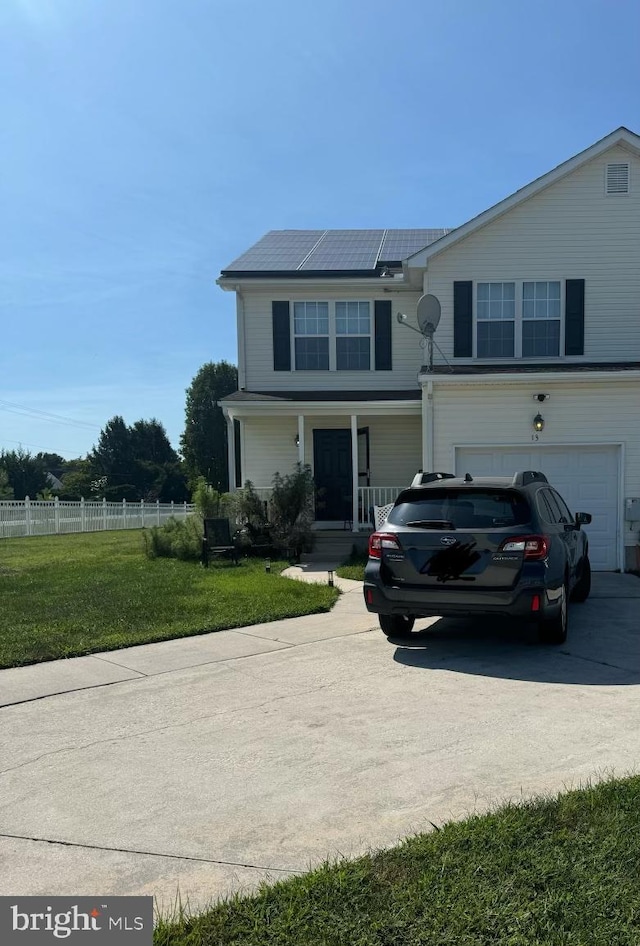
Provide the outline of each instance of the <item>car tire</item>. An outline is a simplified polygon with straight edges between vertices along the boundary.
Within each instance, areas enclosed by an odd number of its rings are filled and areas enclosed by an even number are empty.
[[[588,556],[585,556],[582,567],[579,579],[573,591],[572,600],[577,603],[582,603],[586,601],[590,593],[591,587],[591,568]]]
[[[556,645],[564,643],[567,637],[568,623],[568,600],[569,598],[567,581],[562,585],[562,593],[560,610],[557,616],[541,621],[538,630],[540,643]]]
[[[411,633],[415,622],[415,618],[411,616],[379,614],[379,620],[380,626],[384,634],[388,637],[392,637],[399,638],[407,636]]]

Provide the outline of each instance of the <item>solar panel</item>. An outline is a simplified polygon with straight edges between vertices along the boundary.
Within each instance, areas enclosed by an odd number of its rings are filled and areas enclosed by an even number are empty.
[[[402,229],[388,230],[377,229],[373,230],[292,230],[270,231],[253,246],[224,269],[222,273],[245,272],[289,272],[326,271],[374,271],[377,265],[404,260],[449,232],[445,229]]]
[[[227,266],[224,271],[295,271],[300,264],[322,236],[325,231],[321,230],[283,230],[269,232],[243,254]]]
[[[387,262],[404,260],[426,246],[445,235],[449,231],[445,229],[397,229],[387,231],[380,255],[380,262]]]
[[[301,271],[310,270],[316,271],[325,270],[375,270],[380,246],[384,234],[384,230],[329,230],[300,268]]]

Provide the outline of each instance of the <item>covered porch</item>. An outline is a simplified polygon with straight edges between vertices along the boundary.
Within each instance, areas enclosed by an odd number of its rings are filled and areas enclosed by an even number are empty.
[[[225,399],[222,404],[229,428],[229,458],[230,482],[239,486],[250,480],[262,499],[268,500],[274,473],[291,473],[297,462],[310,465],[318,491],[314,529],[348,530],[355,533],[373,528],[373,507],[391,503],[423,465],[422,399],[419,391],[378,393],[356,392],[357,397],[332,399],[330,394],[322,391],[322,398],[306,391],[304,398],[280,394],[258,395],[240,392]],[[239,422],[240,476],[236,482],[235,438],[231,436],[235,420]]]

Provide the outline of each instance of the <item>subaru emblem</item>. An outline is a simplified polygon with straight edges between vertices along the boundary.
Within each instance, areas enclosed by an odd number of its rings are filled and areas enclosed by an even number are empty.
[[[441,538],[441,544],[448,546],[452,546],[456,543],[456,539],[453,537],[449,536],[445,536]]]

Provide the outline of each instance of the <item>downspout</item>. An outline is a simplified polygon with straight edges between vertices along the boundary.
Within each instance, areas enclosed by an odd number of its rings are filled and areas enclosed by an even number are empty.
[[[422,382],[423,439],[422,462],[422,467],[425,472],[434,472],[434,446],[435,442],[434,433],[434,416],[433,381],[430,377],[426,382]]]
[[[235,286],[236,296],[237,332],[238,354],[238,386],[239,390],[246,390],[246,339],[244,298],[239,286]]]

